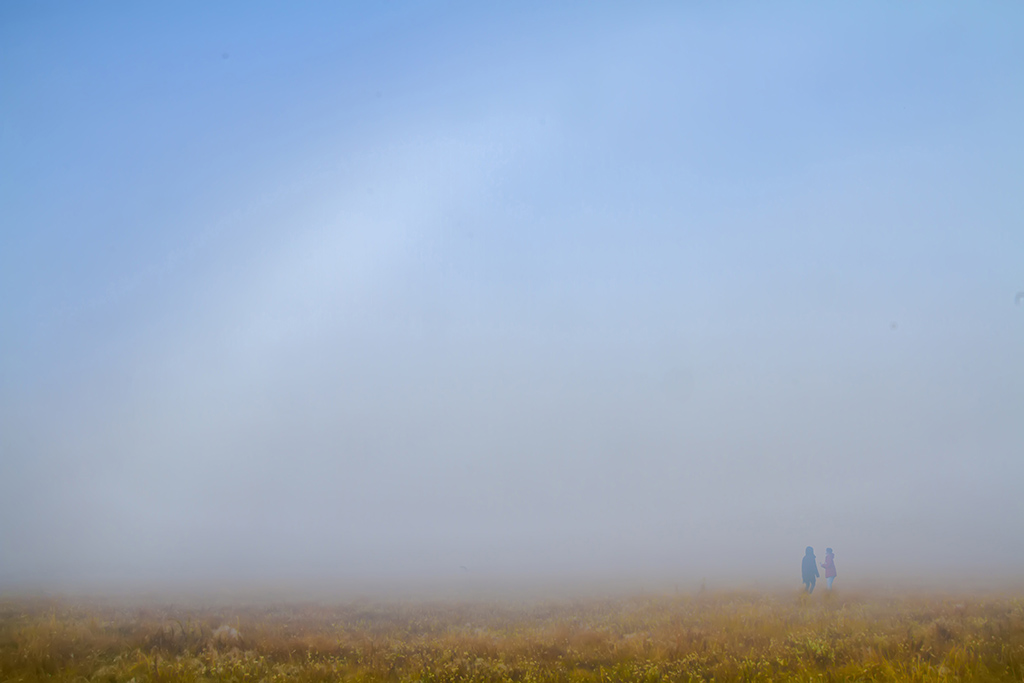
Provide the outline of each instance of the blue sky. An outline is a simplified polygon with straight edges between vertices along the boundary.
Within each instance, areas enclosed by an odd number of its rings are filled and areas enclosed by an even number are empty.
[[[1024,311],[1013,299],[1024,287],[1024,78],[1019,5],[641,4],[488,5],[390,2],[385,4],[7,4],[0,12],[0,468],[0,574],[12,582],[220,577],[441,576],[464,564],[487,576],[730,574],[752,551],[768,576],[783,576],[808,543],[834,546],[862,576],[929,571],[980,572],[986,547],[1012,576],[1024,563],[1019,496],[1024,433]]]

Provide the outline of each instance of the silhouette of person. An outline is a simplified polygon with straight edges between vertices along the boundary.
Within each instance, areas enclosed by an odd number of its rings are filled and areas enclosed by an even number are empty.
[[[808,546],[804,557],[802,561],[802,578],[808,594],[812,593],[816,584],[816,578],[820,575],[817,568],[816,559],[812,546]]]
[[[837,574],[834,562],[834,554],[832,548],[827,548],[826,551],[825,561],[820,566],[825,569],[825,576],[827,580],[827,588],[830,592],[834,580]]]

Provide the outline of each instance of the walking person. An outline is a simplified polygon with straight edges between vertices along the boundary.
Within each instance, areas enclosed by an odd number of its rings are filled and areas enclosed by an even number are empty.
[[[817,567],[816,558],[814,554],[813,547],[809,546],[806,549],[805,555],[802,561],[802,579],[808,594],[812,594],[816,583],[816,579],[820,574]]]
[[[827,590],[831,591],[833,582],[837,574],[834,562],[834,554],[832,548],[827,548],[826,551],[825,561],[820,566],[825,569],[825,576],[827,580]]]

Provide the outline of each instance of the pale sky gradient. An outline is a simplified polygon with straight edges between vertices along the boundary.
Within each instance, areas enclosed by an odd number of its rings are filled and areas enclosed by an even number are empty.
[[[1024,286],[1024,6],[1019,3],[427,3],[7,3],[0,18],[0,588],[115,582],[407,579],[664,577],[793,580],[805,545],[834,546],[843,577],[1024,576],[1024,312],[1014,299]]]

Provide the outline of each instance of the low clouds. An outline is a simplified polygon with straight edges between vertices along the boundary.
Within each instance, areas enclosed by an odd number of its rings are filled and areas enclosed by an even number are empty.
[[[1018,74],[988,70],[975,114],[939,107],[950,95],[941,70],[930,72],[929,36],[912,40],[931,79],[900,97],[870,85],[899,47],[890,33],[856,29],[882,46],[877,56],[843,33],[844,59],[778,16],[680,12],[646,16],[594,14],[532,28],[481,17],[448,23],[429,13],[421,18],[449,36],[492,30],[495,41],[470,41],[462,54],[418,32],[419,51],[358,40],[339,52],[311,45],[316,64],[296,67],[277,35],[259,63],[300,69],[295,80],[253,65],[228,86],[257,104],[241,120],[254,134],[248,156],[210,158],[231,171],[222,192],[187,190],[195,166],[159,136],[142,137],[167,187],[144,175],[80,209],[94,239],[84,241],[66,212],[31,213],[27,199],[11,205],[23,218],[84,247],[77,270],[61,270],[64,249],[4,236],[25,257],[7,277],[0,392],[0,586],[338,581],[487,580],[588,579],[787,580],[807,544],[835,547],[846,575],[867,578],[984,573],[993,561],[1011,575],[1021,566],[1019,495],[1024,322],[1012,300],[1020,242],[1010,187],[1019,145],[1011,115],[1022,103]],[[1003,34],[988,25],[966,35],[961,69],[987,69]],[[858,93],[860,119],[820,104],[820,88],[833,75]],[[115,211],[118,195],[177,197],[172,211]],[[290,116],[280,86],[311,126],[290,128],[290,142],[261,143]],[[927,126],[885,115],[897,104],[930,113]],[[356,102],[332,91],[339,81],[383,96]],[[202,138],[242,139],[236,128],[212,121]],[[49,201],[44,178],[28,179],[33,202]],[[390,15],[378,19],[400,35],[413,25]],[[97,188],[121,173],[98,162]],[[118,234],[134,235],[120,251],[101,246]],[[50,291],[20,289],[48,274]],[[213,101],[198,88],[189,107]],[[814,30],[838,31],[823,14]]]

